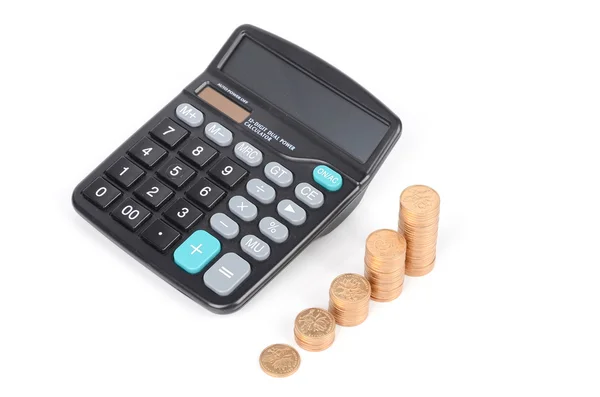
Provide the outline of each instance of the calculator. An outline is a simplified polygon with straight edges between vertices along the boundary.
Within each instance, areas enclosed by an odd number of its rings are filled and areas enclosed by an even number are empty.
[[[373,177],[401,135],[401,123],[398,117],[362,87],[326,62],[293,44],[256,27],[245,25],[236,29],[205,71],[112,153],[75,188],[72,197],[74,208],[97,229],[143,264],[186,295],[215,313],[229,313],[239,309],[315,239],[332,231],[356,208]]]

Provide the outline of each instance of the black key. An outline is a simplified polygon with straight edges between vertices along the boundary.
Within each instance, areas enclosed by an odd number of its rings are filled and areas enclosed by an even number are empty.
[[[195,138],[187,144],[180,152],[181,155],[192,163],[197,167],[201,169],[207,165],[212,159],[216,157],[218,152],[213,148],[199,138]]]
[[[198,209],[186,200],[181,198],[172,205],[168,210],[164,212],[164,216],[171,222],[178,227],[186,231],[199,221],[203,215],[203,212]]]
[[[225,185],[230,188],[232,188],[245,177],[248,173],[245,169],[232,160],[228,158],[223,158],[207,172],[216,179],[220,181]]]
[[[186,138],[189,132],[169,118],[164,118],[157,126],[152,129],[151,134],[158,140],[165,145],[172,149],[178,144]]]
[[[179,239],[180,235],[177,231],[172,228],[162,221],[157,220],[141,233],[142,238],[160,252],[163,252],[169,248],[173,243]]]
[[[124,226],[133,231],[140,227],[151,215],[150,211],[145,208],[134,200],[129,198],[116,208],[111,214],[111,216]]]
[[[184,163],[178,159],[172,159],[171,161],[167,162],[165,166],[160,169],[157,174],[163,179],[176,188],[180,188],[189,180],[195,176],[196,172],[189,166]]]
[[[113,164],[113,165],[106,170],[106,174],[112,179],[118,183],[123,187],[128,188],[133,185],[136,181],[144,175],[144,171],[129,160],[123,157],[122,157]]]
[[[173,196],[174,192],[166,186],[154,178],[151,178],[142,184],[139,188],[135,190],[134,194],[139,198],[145,203],[155,209],[157,209],[160,207]]]
[[[225,197],[225,192],[220,188],[206,178],[202,178],[186,193],[188,197],[198,204],[209,210],[213,208],[219,201]]]
[[[129,150],[129,154],[136,160],[149,169],[155,166],[162,158],[166,156],[166,150],[161,147],[157,144],[148,138],[145,138],[138,142],[135,146]]]
[[[110,183],[103,178],[98,178],[86,188],[82,192],[85,197],[93,203],[100,208],[105,209],[115,200],[121,195],[121,191],[119,190]]]

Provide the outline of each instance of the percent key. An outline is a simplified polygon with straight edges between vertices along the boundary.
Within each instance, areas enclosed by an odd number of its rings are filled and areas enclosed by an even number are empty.
[[[262,234],[271,240],[276,243],[282,243],[286,241],[289,235],[288,228],[276,219],[272,217],[265,217],[260,221],[259,225],[259,229]]]

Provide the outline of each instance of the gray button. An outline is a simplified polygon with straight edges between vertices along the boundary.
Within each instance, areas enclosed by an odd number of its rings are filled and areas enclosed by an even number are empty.
[[[176,114],[179,119],[188,125],[192,127],[197,127],[201,125],[204,120],[204,116],[202,112],[194,107],[187,103],[181,103],[176,109]]]
[[[287,227],[280,222],[274,218],[270,217],[265,217],[260,221],[259,225],[259,229],[263,235],[267,237],[271,240],[277,243],[282,243],[286,241],[289,235]]]
[[[277,206],[277,210],[280,216],[281,216],[293,225],[298,226],[304,223],[306,219],[306,214],[305,210],[292,201],[287,199],[286,199],[279,202]]]
[[[293,181],[293,175],[291,171],[284,167],[280,164],[276,162],[270,162],[264,167],[264,172],[267,178],[281,187],[287,187],[291,185]]]
[[[256,148],[252,145],[246,142],[239,142],[235,147],[235,156],[251,167],[255,167],[261,164],[263,159],[262,152]]]
[[[236,237],[239,232],[239,228],[238,224],[225,214],[221,213],[217,213],[212,216],[210,220],[210,224],[212,228],[223,237],[227,239],[232,239]]]
[[[244,197],[238,195],[231,198],[228,204],[230,210],[237,216],[241,219],[247,222],[254,220],[257,216],[258,211],[256,206]]]
[[[230,294],[250,273],[251,268],[248,262],[236,254],[234,253],[225,253],[204,275],[204,282],[208,288],[209,288],[219,295],[226,296]]]
[[[297,185],[295,189],[295,196],[301,201],[311,208],[315,209],[321,207],[324,202],[324,196],[321,192],[311,185],[304,182]]]
[[[257,237],[253,235],[247,235],[243,237],[240,243],[242,250],[253,258],[258,261],[264,261],[269,257],[270,253],[270,249],[269,245],[262,240]]]
[[[233,136],[231,132],[220,124],[216,122],[212,122],[207,124],[205,128],[205,135],[219,146],[223,147],[227,146],[231,144],[233,140]]]
[[[255,178],[248,181],[246,186],[247,192],[254,198],[263,204],[268,204],[272,203],[275,199],[276,195],[274,188],[259,179]]]

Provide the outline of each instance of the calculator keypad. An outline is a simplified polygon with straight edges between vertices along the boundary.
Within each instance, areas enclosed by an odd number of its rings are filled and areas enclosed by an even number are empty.
[[[109,177],[120,185],[126,188],[130,187],[145,174],[145,172],[125,157],[121,157],[120,159],[107,169],[106,173]]]
[[[180,152],[181,155],[199,169],[203,169],[209,162],[217,156],[218,152],[213,148],[202,140],[198,138],[194,138]]]
[[[133,231],[137,230],[151,215],[150,211],[132,199],[127,199],[120,204],[111,214],[111,216],[124,226]]]
[[[135,146],[129,150],[129,154],[136,160],[147,168],[150,169],[154,167],[159,161],[165,157],[167,153],[166,150],[159,146],[158,144],[147,138],[145,138],[138,142]]]
[[[189,133],[188,131],[179,125],[169,118],[165,118],[155,127],[154,127],[150,133],[155,138],[160,142],[171,149],[178,145],[181,141],[185,139]]]
[[[180,160],[178,159],[173,159],[165,164],[157,173],[161,178],[167,182],[172,186],[178,189],[185,185],[189,180],[195,176],[196,172],[189,166]]]
[[[106,208],[113,202],[121,195],[121,191],[115,187],[110,183],[103,178],[97,178],[93,183],[83,190],[83,195],[89,200],[97,206],[102,209]]]
[[[210,210],[225,197],[225,191],[215,185],[206,178],[201,178],[191,189],[187,191],[186,195],[193,201],[208,210]]]
[[[216,164],[208,171],[209,175],[222,183],[226,186],[231,189],[241,181],[248,173],[245,169],[229,158],[225,157]]]
[[[170,199],[174,192],[166,186],[154,178],[151,178],[142,184],[134,193],[140,200],[154,209],[157,209]]]

